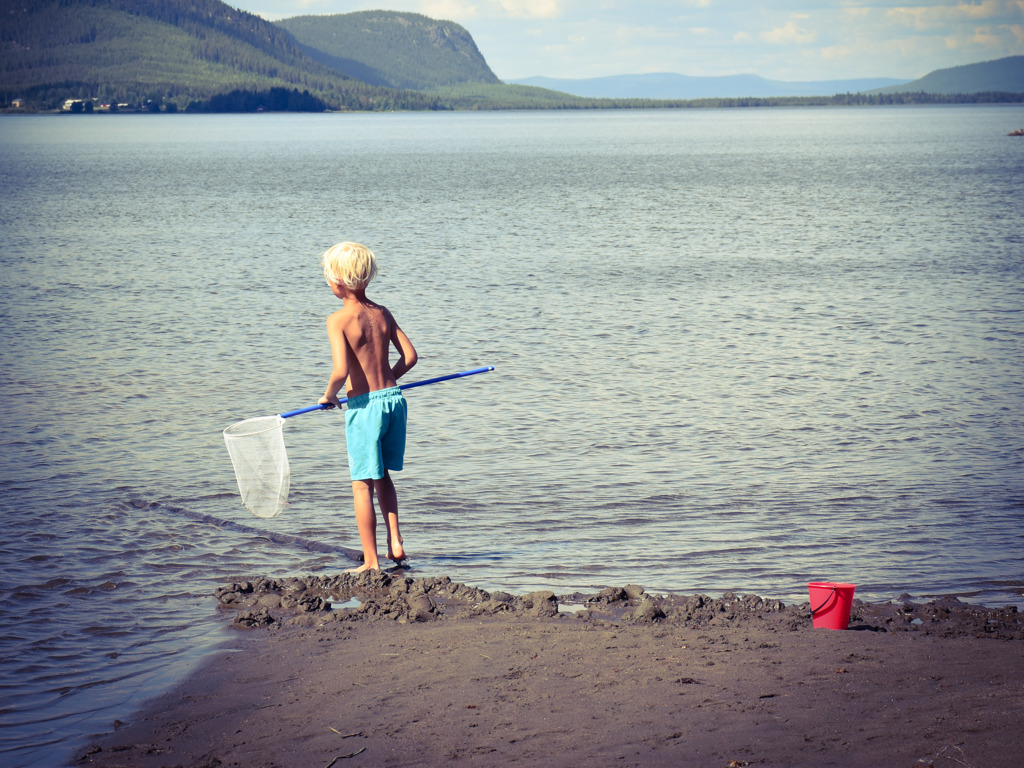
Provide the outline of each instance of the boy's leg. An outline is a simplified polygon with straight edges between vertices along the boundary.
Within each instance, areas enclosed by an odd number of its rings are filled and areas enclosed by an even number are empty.
[[[352,484],[356,521],[359,532],[364,558],[363,566],[345,572],[357,573],[367,570],[379,570],[376,542],[376,519],[373,502],[374,483],[380,481],[362,480],[354,480]]]
[[[397,494],[394,483],[386,470],[383,479],[373,481],[382,515],[387,529],[387,557],[397,562],[407,559],[399,526]]]

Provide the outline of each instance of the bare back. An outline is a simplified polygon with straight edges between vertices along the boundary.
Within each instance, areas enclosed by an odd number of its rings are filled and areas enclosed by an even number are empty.
[[[341,329],[346,343],[349,375],[346,387],[348,397],[395,386],[396,382],[389,362],[389,350],[393,333],[394,321],[387,309],[371,302],[361,303],[350,301],[348,306],[338,313],[343,315]]]
[[[416,363],[416,352],[408,338],[385,307],[368,300],[364,293],[347,291],[339,287],[336,293],[344,295],[345,307],[329,316],[327,324],[334,364],[332,375],[325,398],[329,400],[344,386],[348,397],[396,386],[399,378]],[[389,363],[389,353],[393,344],[400,357],[393,368]]]

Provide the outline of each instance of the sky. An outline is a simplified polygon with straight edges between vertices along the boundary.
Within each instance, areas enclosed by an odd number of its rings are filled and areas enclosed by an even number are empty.
[[[302,15],[334,14],[377,9],[411,12],[458,23],[468,30],[494,73],[504,81],[540,75],[555,78],[581,78],[665,72],[694,76],[753,74],[772,80],[805,81],[884,77],[912,80],[939,69],[1024,54],[1024,0],[907,0],[898,3],[879,0],[737,0],[435,0],[226,0],[227,4],[273,20]]]

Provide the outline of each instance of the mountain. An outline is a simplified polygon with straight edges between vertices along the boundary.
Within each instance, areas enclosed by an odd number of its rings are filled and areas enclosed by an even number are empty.
[[[396,88],[421,90],[464,83],[500,83],[485,61],[469,32],[453,22],[435,20],[419,14],[381,11],[367,11],[344,14],[295,17],[274,22],[292,34],[306,54],[325,65],[348,76],[371,84]]]
[[[498,109],[693,106],[687,99],[723,100],[716,106],[756,106],[759,99],[777,98],[822,103],[900,103],[923,96],[919,93],[904,97],[885,94],[850,97],[846,93],[896,85],[894,80],[850,80],[785,84],[749,75],[715,78],[694,78],[671,74],[639,75],[571,81],[532,77],[522,85],[503,84],[492,72],[468,32],[459,25],[409,13],[376,11],[316,17],[300,16],[275,24],[216,0],[0,0],[0,104],[30,110],[49,110],[78,99],[70,108],[91,111],[96,103],[149,103],[149,107],[252,111],[258,109]],[[978,99],[992,99],[991,90],[1024,93],[1021,56],[935,72],[921,80],[896,86],[899,91],[935,90],[931,99],[957,99],[944,93],[983,93]]]
[[[822,81],[792,82],[768,80],[755,75],[742,75],[699,77],[670,73],[625,75],[583,79],[559,79],[543,77],[533,77],[509,81],[512,83],[540,87],[584,97],[626,99],[631,98],[687,100],[717,98],[827,96],[843,93],[852,93],[899,84],[906,81],[883,78]]]
[[[1024,56],[1013,56],[995,60],[937,70],[917,80],[894,87],[880,88],[873,93],[919,92],[941,94],[962,94],[995,92],[1024,93]]]
[[[509,82],[555,90],[582,97],[627,99],[632,98],[693,100],[711,98],[762,98],[818,96],[852,93],[893,94],[897,93],[968,94],[1000,92],[1007,93],[1024,93],[1024,56],[1014,56],[997,60],[939,70],[913,81],[880,78],[797,82],[767,80],[755,75],[741,75],[710,77],[694,77],[670,73],[626,75],[584,79],[559,79],[534,76]]]
[[[69,98],[133,102],[151,100],[184,107],[191,101],[238,89],[265,90],[281,88],[310,91],[334,108],[425,108],[432,103],[427,97],[375,87],[347,76],[309,57],[289,32],[254,15],[232,8],[218,0],[0,0],[0,98],[25,98],[32,109],[52,108]]]

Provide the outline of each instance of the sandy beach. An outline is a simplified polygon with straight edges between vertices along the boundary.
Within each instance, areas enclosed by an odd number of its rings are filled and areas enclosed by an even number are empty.
[[[250,768],[348,768],[352,766],[775,766],[965,766],[983,768],[1019,765],[1024,748],[1024,631],[1016,608],[985,608],[948,598],[926,603],[855,603],[848,631],[814,629],[807,608],[753,596],[652,596],[633,584],[588,595],[489,593],[445,579],[414,579],[406,573],[377,573],[228,584],[215,595],[236,632],[228,646],[185,681],[79,754],[76,765],[149,768],[239,766]]]

